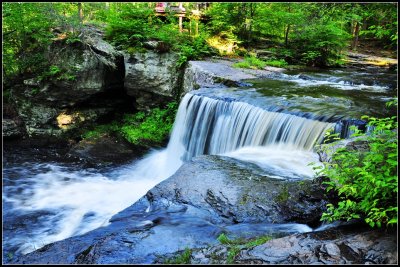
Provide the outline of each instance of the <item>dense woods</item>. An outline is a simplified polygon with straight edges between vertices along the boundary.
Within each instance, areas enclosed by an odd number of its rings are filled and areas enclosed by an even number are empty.
[[[321,66],[333,66],[342,64],[343,52],[347,49],[357,50],[361,43],[375,43],[377,47],[395,49],[397,42],[397,3],[211,3],[201,9],[201,16],[191,12],[199,7],[197,3],[183,3],[186,15],[183,21],[183,30],[179,31],[178,17],[174,16],[172,10],[166,9],[168,16],[157,16],[155,9],[156,3],[3,3],[3,74],[6,79],[49,72],[51,63],[43,61],[43,56],[49,43],[56,39],[65,39],[67,43],[80,41],[82,26],[91,24],[105,26],[108,39],[121,48],[131,51],[143,48],[147,40],[158,40],[164,43],[159,48],[160,52],[171,50],[179,51],[181,56],[178,66],[182,65],[188,60],[214,54],[237,55],[245,56],[251,52],[253,47],[261,46],[270,49],[277,60],[283,60],[291,64],[303,64]]]

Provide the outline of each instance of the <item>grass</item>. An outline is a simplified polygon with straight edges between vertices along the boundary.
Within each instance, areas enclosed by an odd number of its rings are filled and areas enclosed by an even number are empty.
[[[248,239],[239,238],[237,239],[230,239],[223,233],[218,236],[217,240],[222,244],[227,245],[228,249],[227,257],[226,262],[228,264],[233,264],[237,255],[240,253],[241,249],[247,248],[245,249],[247,249],[263,244],[272,239],[272,237],[268,236],[261,236],[256,238]]]
[[[264,61],[253,56],[249,57],[245,57],[243,61],[233,64],[233,67],[239,68],[258,69],[263,69],[267,66],[279,67],[283,67],[288,65],[286,61],[282,59],[276,60],[278,59],[272,60]]]
[[[185,248],[184,252],[183,253],[179,255],[174,258],[165,260],[164,264],[189,264],[190,262],[192,252],[189,248]]]

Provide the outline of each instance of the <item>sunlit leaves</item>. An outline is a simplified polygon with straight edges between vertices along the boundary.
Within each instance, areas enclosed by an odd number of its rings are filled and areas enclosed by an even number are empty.
[[[318,169],[318,173],[326,175],[329,179],[327,186],[327,192],[334,189],[340,200],[337,204],[327,204],[327,213],[324,213],[321,219],[329,221],[338,220],[348,220],[358,218],[363,218],[372,227],[380,227],[383,225],[397,224],[397,196],[398,188],[397,159],[398,155],[397,150],[398,145],[397,132],[398,125],[396,117],[384,118],[379,119],[366,116],[362,118],[369,120],[369,126],[373,126],[372,131],[361,139],[369,145],[367,150],[354,151],[347,148],[341,148],[336,150],[333,154],[331,162],[324,162],[325,167],[322,171]],[[323,149],[330,149],[333,145],[328,145]]]

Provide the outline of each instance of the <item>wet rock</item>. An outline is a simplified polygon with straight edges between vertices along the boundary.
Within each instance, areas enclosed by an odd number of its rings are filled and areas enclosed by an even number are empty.
[[[235,86],[240,80],[256,78],[254,75],[245,73],[238,69],[231,67],[232,62],[218,61],[213,62],[207,61],[189,61],[187,68],[185,70],[183,85],[183,92],[188,92],[194,89],[197,89],[201,87],[217,87],[223,85],[230,85]]]
[[[355,151],[364,152],[369,150],[369,144],[365,136],[360,136],[358,137],[354,137],[337,141],[333,143],[327,144],[322,144],[316,151],[319,156],[319,160],[322,162],[331,162],[333,154],[339,149],[341,148],[345,148],[350,151]]]
[[[351,225],[346,228],[331,229],[324,231],[301,234],[294,235],[272,240],[262,245],[257,246],[251,249],[244,249],[236,259],[236,263],[248,263],[252,261],[257,261],[262,264],[365,264],[369,263],[378,264],[397,264],[397,239],[394,231],[388,233],[383,230],[371,230],[359,225]]]
[[[297,181],[278,180],[263,175],[258,166],[225,157],[213,156],[201,156],[183,165],[175,174],[152,189],[133,205],[113,216],[108,226],[96,229],[86,234],[54,243],[19,258],[15,263],[47,263],[122,264],[147,264],[161,262],[166,256],[183,251],[186,248],[196,250],[218,244],[217,237],[223,232],[230,235],[248,238],[267,233],[278,233],[285,235],[295,232],[302,232],[311,228],[297,224],[287,224],[299,215],[283,208],[290,199],[304,205],[305,213],[318,213],[317,205],[306,207],[310,203],[300,198],[305,194],[311,194],[302,185],[310,185],[313,181],[305,181],[301,184]],[[195,258],[204,263],[213,261],[210,257],[199,255]],[[215,255],[225,255],[226,249],[215,251]],[[289,190],[290,196],[284,190]]]
[[[26,86],[18,90],[14,90],[18,97],[31,97],[32,102],[41,102],[47,106],[56,107],[66,107],[73,106],[85,100],[98,93],[116,89],[123,87],[124,72],[123,55],[117,51],[108,43],[102,39],[102,33],[91,29],[83,29],[81,41],[72,44],[68,44],[63,40],[54,42],[50,45],[47,57],[53,66],[57,66],[59,73],[65,72],[72,76],[70,78],[56,75],[41,80],[37,77],[23,81]]]
[[[121,138],[116,137],[105,134],[101,135],[102,136],[84,139],[72,147],[67,154],[68,157],[77,157],[82,161],[87,163],[98,164],[100,163],[105,164],[113,164],[126,162],[142,156],[148,151],[148,147],[136,146],[132,144]]]

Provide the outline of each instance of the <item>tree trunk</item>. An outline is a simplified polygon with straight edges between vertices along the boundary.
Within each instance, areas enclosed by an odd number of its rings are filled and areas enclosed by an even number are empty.
[[[182,26],[183,19],[181,15],[179,15],[179,31],[182,32],[183,30],[183,24]]]
[[[353,41],[351,46],[351,50],[353,50],[357,48],[359,36],[360,27],[360,23],[358,22],[356,22],[354,32]]]
[[[83,11],[82,4],[80,1],[78,4],[78,11],[79,21],[81,25],[83,21]]]
[[[289,24],[286,29],[285,36],[285,45],[287,48],[288,44],[288,37],[290,29],[290,26],[292,25]]]

